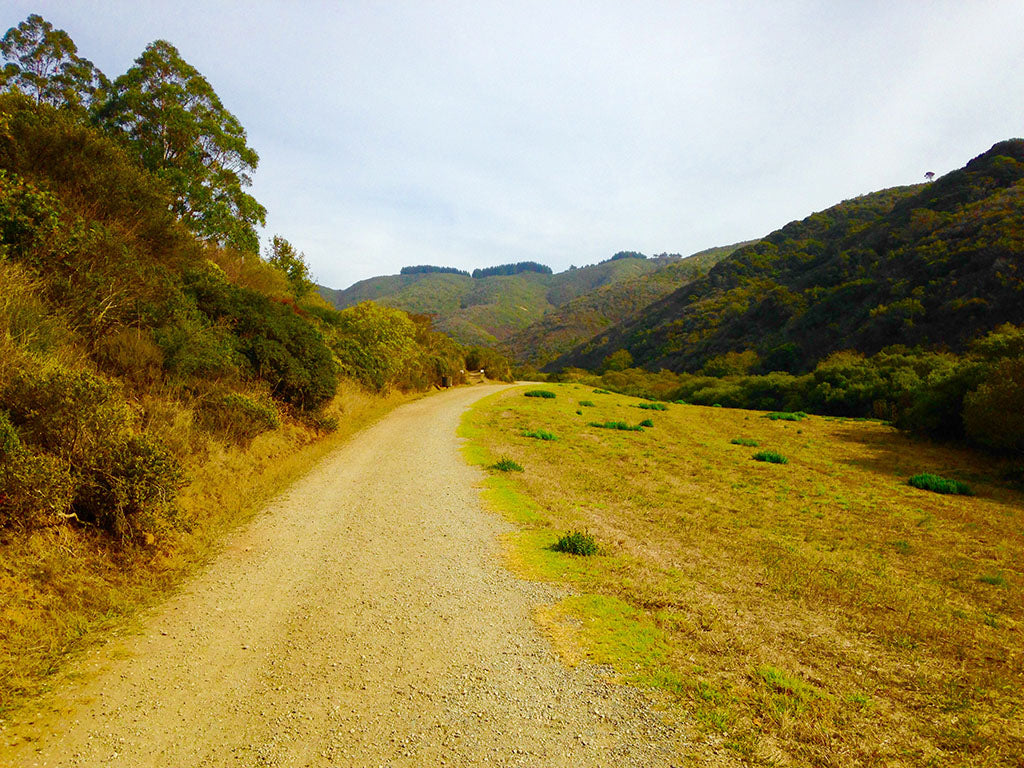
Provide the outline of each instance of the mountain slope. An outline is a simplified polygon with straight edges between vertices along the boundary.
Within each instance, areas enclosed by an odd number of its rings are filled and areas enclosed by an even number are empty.
[[[342,291],[320,287],[321,295],[340,309],[368,300],[414,313],[434,315],[435,327],[463,343],[493,345],[534,322],[556,307],[583,294],[609,284],[655,271],[659,267],[654,261],[640,258],[606,260],[598,264],[554,274],[526,271],[511,275],[494,275],[478,278],[457,274],[432,272],[376,277],[361,281]]]
[[[742,244],[705,250],[684,259],[676,257],[660,257],[652,260],[656,270],[601,286],[595,290],[579,295],[547,313],[539,320],[512,335],[504,345],[514,359],[539,367],[543,366],[599,333],[637,315],[646,307],[690,281],[706,274],[707,270]]]
[[[706,275],[650,306],[643,314],[559,358],[550,368],[569,366],[596,367],[611,353],[625,347],[638,364],[652,369],[697,370],[709,360],[724,353],[754,350],[760,370],[803,370],[835,350],[853,349],[872,354],[888,345],[944,345],[957,350],[979,334],[1005,322],[1024,322],[1024,139],[1001,142],[963,167],[929,184],[885,190],[847,201],[788,225],[723,260]]]

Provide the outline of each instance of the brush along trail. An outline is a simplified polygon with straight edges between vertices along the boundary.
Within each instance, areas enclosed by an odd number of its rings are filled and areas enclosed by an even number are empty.
[[[0,766],[154,766],[670,766],[681,739],[635,690],[609,682],[594,666],[565,667],[557,659],[531,618],[538,606],[557,598],[550,588],[517,580],[501,569],[499,536],[510,527],[482,508],[476,488],[483,474],[462,460],[456,430],[462,411],[497,386],[463,387],[403,406],[329,456],[233,535],[210,566],[128,635],[112,638],[78,659],[48,699],[16,714],[0,729]]]

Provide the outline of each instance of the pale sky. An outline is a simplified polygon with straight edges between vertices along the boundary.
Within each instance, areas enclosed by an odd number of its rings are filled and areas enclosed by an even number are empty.
[[[558,271],[603,260],[620,250],[687,253],[760,236],[846,198],[957,169],[998,141],[1024,134],[1024,0],[887,0],[618,2],[504,1],[322,2],[3,0],[0,32],[35,12],[69,33],[83,55],[114,79],[155,39],[167,39],[203,74],[242,124],[261,159],[250,192],[269,209],[264,238],[280,233],[305,253],[317,282],[335,288],[425,262],[468,269],[521,260],[540,261]]]

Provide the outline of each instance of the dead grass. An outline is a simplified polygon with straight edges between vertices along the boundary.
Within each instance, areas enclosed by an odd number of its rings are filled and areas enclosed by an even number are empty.
[[[87,647],[103,630],[122,625],[141,609],[164,597],[215,552],[225,532],[255,515],[269,498],[307,471],[318,459],[410,397],[397,395],[384,399],[366,392],[352,382],[343,381],[327,412],[339,417],[339,430],[324,437],[293,421],[259,436],[245,450],[209,440],[193,428],[188,410],[160,399],[146,404],[150,425],[180,457],[188,457],[189,484],[180,495],[180,526],[149,546],[123,549],[112,545],[107,537],[83,528],[62,526],[23,533],[0,530],[0,693],[0,714],[44,690],[69,654]]]
[[[658,429],[630,435],[588,429],[574,412],[576,400],[591,391],[578,385],[559,385],[559,399],[539,405],[511,391],[487,399],[468,415],[464,432],[473,440],[472,460],[503,454],[527,467],[525,473],[491,479],[491,500],[523,529],[508,540],[508,564],[524,576],[571,583],[579,594],[545,612],[545,624],[559,627],[559,648],[573,634],[583,654],[617,668],[624,679],[667,691],[706,738],[741,762],[806,765],[1024,765],[1024,494],[992,483],[986,458],[945,446],[915,441],[881,423],[807,418],[797,422],[764,419],[758,412],[677,405],[659,416]],[[560,531],[586,528],[602,543],[602,556],[558,559],[548,548]],[[943,496],[909,487],[906,478],[924,470],[969,481],[977,496]],[[730,443],[739,433],[790,459],[784,469],[751,461],[749,451]],[[638,400],[618,395],[601,398],[592,415],[601,420],[621,419]],[[526,426],[555,431],[564,439],[543,444],[520,436]]]

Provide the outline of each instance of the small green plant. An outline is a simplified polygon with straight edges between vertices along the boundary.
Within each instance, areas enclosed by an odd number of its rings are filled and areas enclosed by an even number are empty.
[[[959,495],[973,495],[971,488],[966,484],[956,480],[948,479],[929,473],[920,473],[909,478],[908,484],[916,488],[942,494]]]
[[[558,439],[557,436],[552,433],[545,430],[525,430],[522,434],[523,436],[547,441],[553,441]]]
[[[624,431],[642,431],[643,427],[640,425],[632,426],[622,421],[608,421],[606,422],[589,422],[589,426],[604,429],[610,429]]]
[[[663,411],[667,410],[667,406],[663,403],[659,402],[645,402],[634,405],[636,407],[642,409],[659,411]]]
[[[799,412],[770,412],[765,414],[764,418],[775,421],[776,420],[797,422],[809,417],[807,413],[801,411]]]
[[[988,574],[978,577],[978,581],[987,584],[994,586],[1005,587],[1007,584],[1006,580],[1001,571],[995,574]]]
[[[599,548],[594,536],[586,531],[573,531],[560,537],[559,540],[551,547],[554,551],[566,553],[579,556],[591,556],[597,554]]]
[[[582,400],[578,402],[581,407],[595,407],[595,403],[589,400]]]
[[[554,392],[547,390],[539,390],[530,390],[524,393],[524,396],[529,397],[535,397],[548,399],[552,399],[556,397],[556,394]]]
[[[777,452],[765,450],[754,454],[752,458],[757,461],[778,464],[784,464],[788,463],[788,459]]]
[[[654,426],[653,420],[649,418],[639,421],[639,426],[643,427],[647,427],[649,428]]]
[[[685,400],[681,399],[679,399],[674,401],[673,400],[674,404],[681,405],[686,405],[690,404]]]
[[[755,440],[748,438],[735,438],[730,441],[731,444],[749,447],[759,447],[759,442]]]
[[[896,552],[903,555],[910,554],[912,550],[911,545],[907,541],[903,540],[894,541],[892,545]]]
[[[603,389],[594,389],[593,392],[595,394],[612,394],[608,391]]]
[[[522,466],[509,457],[504,456],[495,463],[490,468],[505,472],[512,471],[520,472],[524,471]]]
[[[231,442],[244,447],[251,443],[254,438],[264,432],[276,429],[280,426],[280,420],[276,409],[268,403],[264,403],[242,394],[234,392],[227,392],[208,397],[198,403],[196,409],[197,422],[206,429]]]

